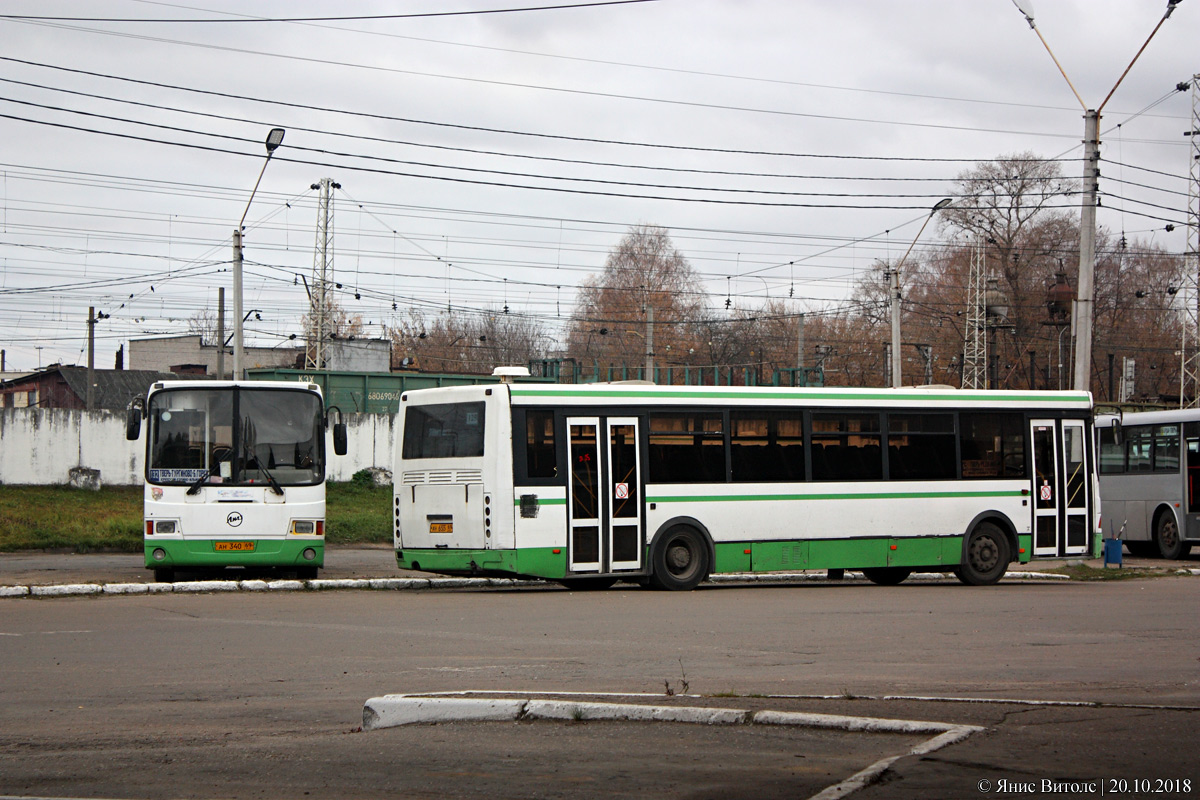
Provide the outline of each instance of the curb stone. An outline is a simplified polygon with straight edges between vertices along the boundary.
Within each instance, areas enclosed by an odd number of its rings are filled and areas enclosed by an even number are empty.
[[[96,583],[41,585],[0,585],[0,598],[15,597],[48,597],[102,595],[129,595],[175,593],[189,594],[244,591],[251,592],[366,590],[382,591],[475,588],[505,588],[551,584],[555,581],[530,580],[490,577],[400,578],[282,580],[206,580],[171,583]],[[865,577],[860,571],[847,571],[841,581],[830,581],[823,572],[763,573],[734,573],[710,576],[707,582],[715,585],[767,583],[828,583],[867,582]],[[1001,580],[1002,584],[1042,581],[1070,581],[1069,576],[1052,573],[1025,571],[1010,571]],[[955,580],[947,573],[925,572],[909,575],[908,582],[947,582]],[[1173,574],[1200,576],[1200,569],[1178,569]]]

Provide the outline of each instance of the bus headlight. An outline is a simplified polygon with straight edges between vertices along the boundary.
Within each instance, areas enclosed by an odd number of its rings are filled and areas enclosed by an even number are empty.
[[[323,520],[293,520],[291,528],[291,533],[299,535],[323,535],[324,524]]]
[[[165,560],[166,556],[165,551],[161,548],[156,548],[152,554],[152,558],[156,561],[161,562]]]
[[[176,533],[176,520],[157,520],[155,523],[155,533],[160,534],[172,534]]]

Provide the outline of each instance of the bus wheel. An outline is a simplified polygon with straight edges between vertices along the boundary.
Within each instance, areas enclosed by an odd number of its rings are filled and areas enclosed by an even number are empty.
[[[1159,554],[1163,559],[1175,560],[1183,557],[1191,548],[1184,544],[1180,536],[1178,526],[1173,514],[1168,511],[1160,515],[1155,528],[1155,542]]]
[[[874,584],[888,586],[898,585],[910,576],[912,569],[904,567],[878,567],[874,568],[863,568],[862,571],[865,577]]]
[[[691,590],[707,577],[709,566],[708,548],[702,535],[693,528],[681,525],[673,528],[664,533],[652,557],[651,583],[655,588],[670,590]]]
[[[156,583],[174,583],[175,577],[174,569],[169,568],[154,569],[154,575]]]
[[[992,585],[999,581],[1006,571],[1011,557],[1011,549],[1008,539],[997,525],[987,522],[982,522],[968,536],[963,561],[955,570],[955,574],[962,583],[969,585]]]
[[[302,580],[313,580],[318,578],[318,567],[314,566],[302,566],[296,568],[297,579]]]
[[[558,582],[567,589],[577,591],[584,591],[603,590],[609,588],[616,583],[617,578],[564,578]]]

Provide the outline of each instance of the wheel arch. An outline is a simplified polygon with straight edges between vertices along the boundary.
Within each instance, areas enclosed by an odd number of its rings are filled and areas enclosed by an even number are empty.
[[[677,526],[683,525],[695,529],[702,537],[708,552],[710,571],[715,563],[715,545],[711,533],[705,525],[693,517],[684,515],[670,518],[658,526],[648,543],[648,548],[647,552],[651,563],[653,554],[661,541],[664,533]]]
[[[1185,525],[1178,512],[1179,510],[1173,507],[1173,505],[1167,501],[1158,501],[1155,506],[1153,511],[1150,516],[1151,526],[1149,529],[1149,541],[1154,542],[1156,541],[1158,527],[1160,520],[1164,514],[1169,513],[1174,516],[1177,530],[1182,541],[1184,537]]]
[[[967,554],[967,547],[971,534],[981,523],[993,523],[1002,531],[1010,546],[1010,563],[1019,560],[1019,541],[1016,527],[1008,515],[995,509],[991,509],[979,513],[973,518],[964,531],[962,545],[961,560],[965,561]]]

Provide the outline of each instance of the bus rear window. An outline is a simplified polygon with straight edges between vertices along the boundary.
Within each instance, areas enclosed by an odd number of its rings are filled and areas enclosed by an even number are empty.
[[[484,453],[484,422],[485,406],[483,402],[469,402],[406,407],[402,453],[404,459],[448,458],[459,457],[481,457]]]

